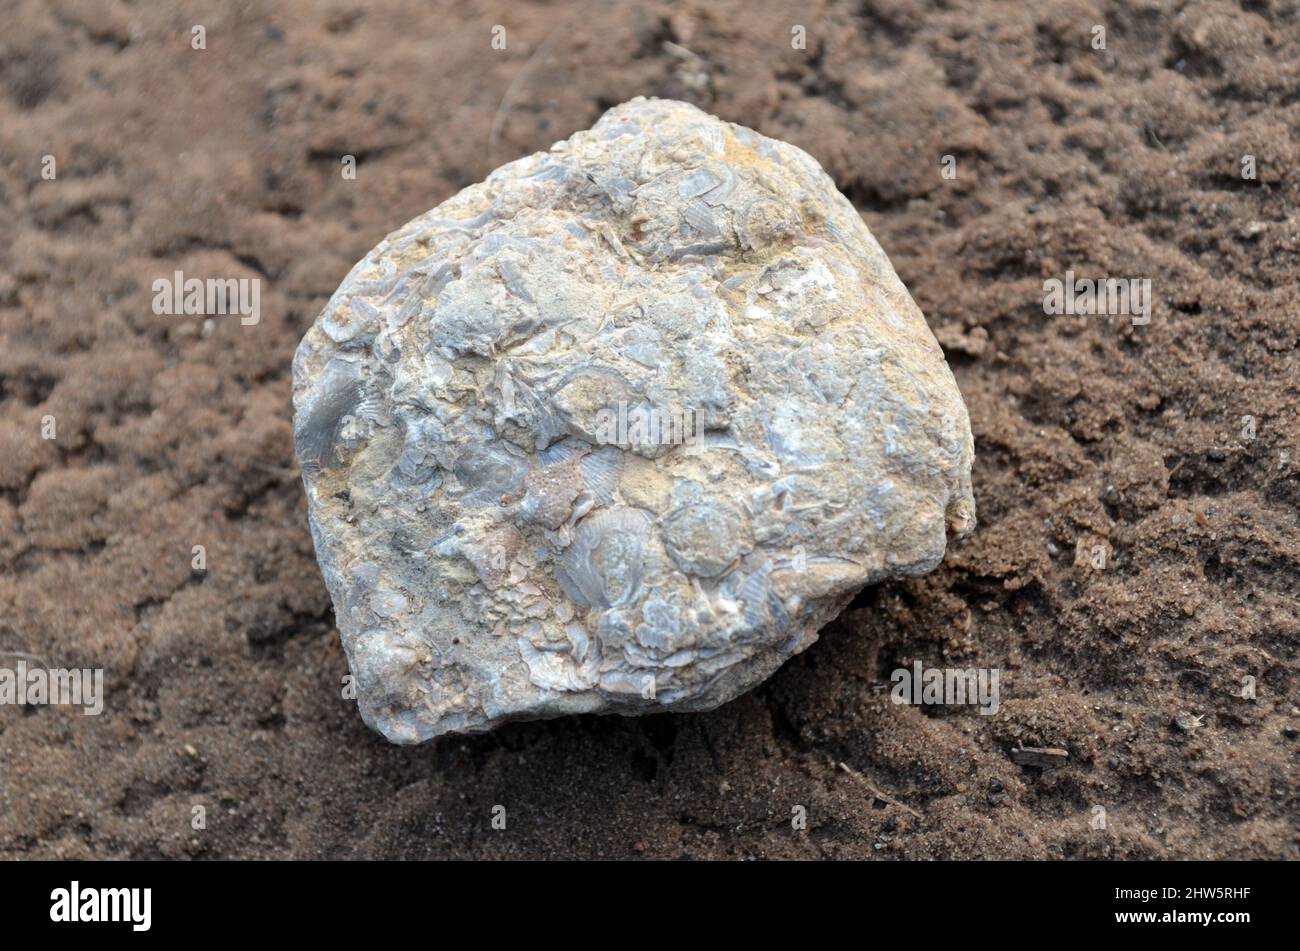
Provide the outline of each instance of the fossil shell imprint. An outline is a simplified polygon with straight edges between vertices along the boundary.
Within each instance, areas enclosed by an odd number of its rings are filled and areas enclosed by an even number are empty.
[[[312,534],[366,722],[395,742],[415,743],[449,732],[485,731],[505,721],[586,712],[631,714],[711,709],[751,687],[805,647],[865,584],[929,571],[943,559],[947,541],[974,528],[970,421],[952,375],[925,320],[856,211],[809,154],[678,102],[638,98],[608,111],[593,128],[503,167],[392,233],[352,269],[301,342],[294,360],[295,448],[304,476]]]

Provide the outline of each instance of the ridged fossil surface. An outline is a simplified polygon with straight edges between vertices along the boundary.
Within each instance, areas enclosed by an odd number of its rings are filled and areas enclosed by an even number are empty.
[[[672,101],[637,99],[608,111],[592,129],[506,166],[390,235],[354,267],[303,340],[294,359],[295,437],[318,559],[331,594],[365,721],[397,743],[489,729],[505,721],[586,712],[631,714],[711,709],[758,683],[794,654],[866,584],[934,569],[949,538],[973,528],[972,439],[966,409],[935,339],[877,242],[819,165],[803,151]]]

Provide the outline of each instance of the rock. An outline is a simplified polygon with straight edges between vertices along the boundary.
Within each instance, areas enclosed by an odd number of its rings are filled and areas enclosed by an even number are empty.
[[[445,733],[483,731],[507,721],[588,712],[631,714],[710,709],[752,687],[809,644],[864,584],[930,571],[942,560],[947,538],[973,528],[972,441],[966,409],[934,337],[880,247],[816,162],[802,151],[677,102],[637,99],[608,111],[594,127],[537,154],[512,162],[390,235],[352,269],[303,340],[294,359],[295,445],[308,497],[311,528],[366,722],[395,742],[413,743]]]
[[[1019,765],[1033,766],[1043,768],[1049,768],[1063,764],[1070,758],[1067,750],[1059,748],[1026,747],[1020,746],[1010,751],[1011,760]]]

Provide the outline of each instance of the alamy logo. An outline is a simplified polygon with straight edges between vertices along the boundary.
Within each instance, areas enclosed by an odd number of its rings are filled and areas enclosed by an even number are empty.
[[[670,407],[655,407],[645,403],[630,407],[621,400],[616,406],[601,408],[596,415],[595,437],[600,444],[618,446],[625,449],[640,447],[697,444],[704,439],[704,428],[702,416],[695,410]]]
[[[213,316],[240,315],[242,325],[256,325],[260,320],[260,279],[232,278],[186,279],[179,269],[171,278],[157,278],[152,285],[154,295],[152,306],[153,314],[161,316]]]
[[[1044,313],[1051,316],[1078,315],[1130,316],[1132,325],[1144,325],[1150,322],[1151,302],[1151,279],[1090,279],[1076,280],[1073,270],[1067,270],[1065,279],[1052,278],[1044,281]]]
[[[59,888],[51,891],[50,920],[57,923],[95,922],[130,922],[134,931],[141,932],[148,931],[151,926],[151,888],[81,888],[79,882],[74,880],[69,888]]]
[[[0,667],[0,705],[60,705],[83,706],[83,715],[99,715],[103,709],[103,669],[78,669],[48,668],[39,665],[32,667],[20,659],[14,667]]]
[[[893,671],[890,678],[894,685],[890,698],[897,704],[926,705],[978,705],[980,714],[995,715],[1000,706],[1000,669],[925,668],[918,659],[911,668],[900,668]]]

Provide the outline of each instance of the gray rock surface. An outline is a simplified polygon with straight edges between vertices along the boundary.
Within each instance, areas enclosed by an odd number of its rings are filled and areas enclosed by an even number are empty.
[[[420,742],[444,733],[482,731],[509,720],[588,712],[631,714],[709,709],[752,687],[809,644],[861,587],[889,577],[926,573],[942,560],[947,539],[974,527],[968,414],[939,346],[877,242],[816,161],[802,151],[677,102],[637,99],[608,111],[592,129],[504,167],[388,236],[354,267],[304,338],[294,360],[295,445],[309,501],[311,528],[366,722],[397,743]]]

